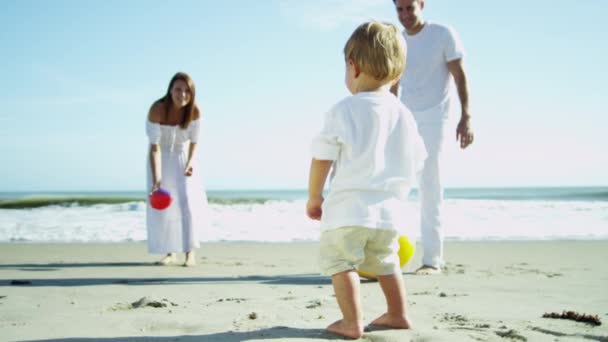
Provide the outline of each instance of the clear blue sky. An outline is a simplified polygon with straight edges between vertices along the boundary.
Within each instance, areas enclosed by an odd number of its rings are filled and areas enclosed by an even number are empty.
[[[391,0],[362,0],[166,1],[144,0],[64,1],[7,0],[0,2],[0,103],[0,191],[87,190],[144,190],[147,143],[143,126],[150,104],[165,93],[169,78],[177,71],[187,71],[197,85],[197,100],[204,114],[204,125],[199,168],[209,189],[244,188],[306,188],[310,140],[322,124],[323,112],[348,93],[344,85],[343,44],[356,25],[371,18],[398,23]],[[459,32],[467,51],[465,61],[470,81],[475,145],[461,152],[451,140],[446,153],[445,186],[608,185],[608,116],[605,104],[606,80],[605,61],[608,51],[603,23],[608,12],[608,0],[569,1],[539,0],[526,2],[467,0],[459,1],[426,1],[425,19],[452,25]]]

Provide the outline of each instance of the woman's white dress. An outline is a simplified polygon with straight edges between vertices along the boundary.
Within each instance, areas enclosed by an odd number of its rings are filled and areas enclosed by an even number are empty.
[[[146,219],[148,252],[156,254],[164,254],[176,252],[187,252],[199,247],[200,230],[204,228],[208,219],[207,210],[207,200],[200,171],[195,160],[193,160],[194,172],[190,177],[184,175],[190,141],[197,144],[200,133],[200,118],[191,122],[187,128],[183,129],[179,126],[169,126],[151,122],[147,119],[146,130],[150,144],[158,144],[160,148],[160,154],[161,188],[170,192],[172,199],[171,205],[163,210],[156,210],[147,203],[147,212]],[[147,157],[147,190],[152,189],[152,178],[150,161]]]

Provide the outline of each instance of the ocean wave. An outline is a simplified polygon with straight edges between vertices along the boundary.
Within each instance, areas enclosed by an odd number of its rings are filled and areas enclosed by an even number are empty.
[[[487,188],[446,188],[444,195],[445,200],[486,200],[525,202],[532,201],[547,201],[552,203],[584,201],[595,202],[608,202],[608,187],[602,186],[594,187],[537,187]],[[6,193],[0,192],[0,209],[23,209],[38,208],[47,206],[78,207],[132,203],[145,203],[146,196],[144,191],[135,191],[133,192],[86,192]],[[243,204],[267,204],[279,201],[288,202],[307,200],[307,190],[244,190],[240,191],[218,190],[208,190],[207,195],[211,204],[224,205],[229,206]],[[418,192],[414,189],[410,196],[410,202],[417,202]]]
[[[608,235],[608,203],[600,201],[521,201],[499,200],[448,200],[444,203],[443,226],[446,239],[469,240],[514,240],[605,239]],[[22,210],[0,209],[0,242],[108,242],[145,241],[147,235],[145,221],[146,204],[141,199],[134,202],[80,206],[46,206]],[[309,220],[305,214],[306,200],[275,201],[271,200],[261,203],[209,204],[208,225],[201,233],[201,241],[317,241],[321,233],[318,221]],[[408,221],[398,230],[414,240],[418,238],[420,217],[419,202],[408,202],[402,212]]]
[[[91,206],[101,204],[119,204],[142,201],[141,198],[109,197],[32,197],[30,198],[24,198],[0,201],[0,209],[22,209],[37,208],[49,206],[73,207],[76,206]]]
[[[524,188],[514,187],[512,188],[450,188],[445,190],[445,199],[452,199],[487,200],[531,201],[539,201],[543,200],[560,202],[569,201],[608,201],[608,187],[526,187]],[[415,190],[413,195],[416,196]]]
[[[145,203],[144,198],[114,197],[32,197],[26,198],[4,200],[0,201],[0,209],[27,209],[44,207],[49,206],[72,207],[86,207],[105,204],[122,204]],[[247,197],[237,198],[209,197],[209,203],[221,205],[248,204],[265,204],[272,201],[276,201],[275,199],[267,198],[251,198]],[[131,209],[133,206],[129,206]]]

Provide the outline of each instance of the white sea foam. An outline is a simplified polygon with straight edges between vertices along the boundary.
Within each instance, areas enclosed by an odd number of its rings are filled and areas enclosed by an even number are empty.
[[[558,201],[468,200],[452,199],[445,201],[443,222],[447,239],[481,240],[488,239],[608,239],[608,201]],[[43,242],[101,242],[142,241],[146,239],[145,216],[145,202],[133,202],[121,204],[102,204],[91,206],[50,206],[32,209],[0,209],[0,242],[22,241]],[[250,204],[210,204],[209,227],[202,232],[202,241],[281,241],[318,240],[320,234],[318,222],[309,220],[304,214],[305,200],[287,201],[283,200]],[[412,201],[403,210],[410,219],[408,227],[403,227],[403,233],[418,239],[418,202]]]

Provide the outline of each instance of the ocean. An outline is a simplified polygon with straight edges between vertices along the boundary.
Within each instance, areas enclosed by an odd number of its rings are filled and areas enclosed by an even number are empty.
[[[543,240],[570,239],[585,240],[608,239],[608,187],[526,187],[522,188],[448,188],[445,192],[443,223],[446,240]],[[146,240],[145,215],[145,192],[40,192],[20,193],[0,192],[0,242],[109,242],[142,241]],[[206,192],[210,200],[209,225],[202,233],[202,241],[263,241],[268,242],[313,241],[318,240],[320,233],[318,222],[310,220],[305,216],[306,190],[224,190]],[[414,239],[419,239],[419,206],[415,190],[403,210],[408,218],[408,223],[400,232]]]

